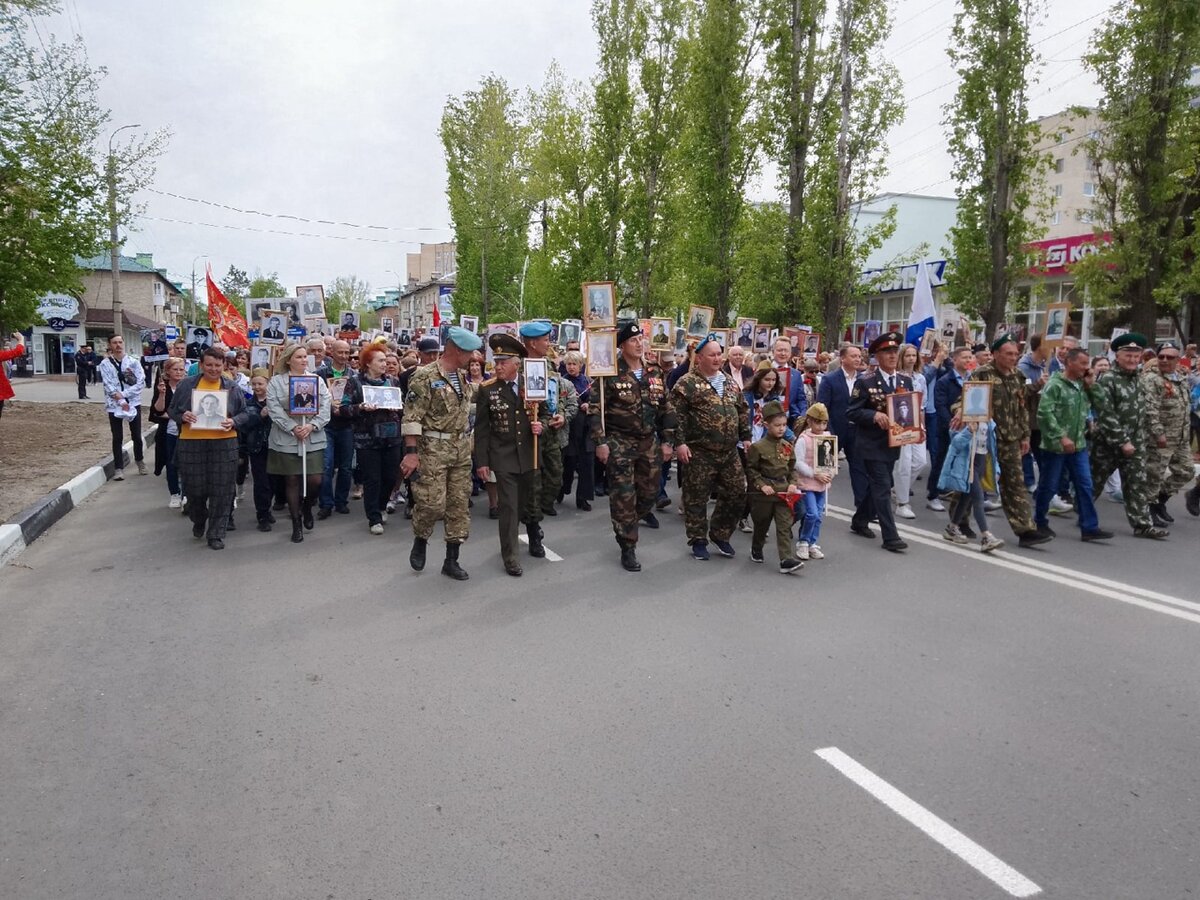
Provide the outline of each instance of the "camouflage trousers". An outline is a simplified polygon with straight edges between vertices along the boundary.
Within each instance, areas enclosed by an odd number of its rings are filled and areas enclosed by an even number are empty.
[[[462,543],[468,539],[470,527],[469,503],[472,486],[470,456],[464,459],[460,449],[451,442],[424,437],[419,444],[420,460],[419,477],[410,483],[414,502],[412,525],[414,536],[428,540],[438,519],[443,519],[446,543]]]
[[[1019,536],[1026,532],[1035,530],[1032,506],[1029,494],[1025,485],[1020,443],[1013,441],[997,441],[997,459],[999,466],[999,493],[1005,515],[1014,534]]]
[[[795,553],[793,549],[791,528],[793,517],[792,509],[785,503],[773,497],[755,496],[750,499],[750,513],[753,524],[752,549],[762,550],[772,522],[774,521],[777,550],[780,561],[795,558]]]
[[[549,510],[553,508],[562,486],[563,478],[563,464],[562,449],[556,443],[552,447],[540,439],[547,435],[544,433],[539,439],[539,467],[533,474],[534,489],[526,497],[522,509],[521,522],[540,522]]]
[[[1094,498],[1099,498],[1105,484],[1114,471],[1120,471],[1126,517],[1134,529],[1152,526],[1148,508],[1149,504],[1156,496],[1152,497],[1148,475],[1148,462],[1145,448],[1137,447],[1133,455],[1126,458],[1120,448],[1096,442],[1089,446]]]
[[[736,447],[730,447],[728,451],[692,450],[691,460],[683,467],[682,490],[686,535],[688,544],[709,539],[727,541],[743,514],[747,493],[745,474]],[[707,513],[708,499],[715,488],[716,504],[710,521]]]
[[[652,511],[658,494],[660,475],[660,444],[654,435],[639,437],[609,434],[607,438],[610,454],[606,467],[607,489],[612,524],[618,543],[636,544],[638,540],[638,521]]]
[[[1163,494],[1169,497],[1188,486],[1194,477],[1190,447],[1186,440],[1169,442],[1167,448],[1149,447],[1147,451],[1147,471],[1148,493],[1152,500]]]

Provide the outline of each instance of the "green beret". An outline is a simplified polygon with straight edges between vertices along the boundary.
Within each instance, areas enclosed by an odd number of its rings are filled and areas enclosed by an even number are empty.
[[[1006,332],[998,336],[990,345],[990,350],[994,353],[998,351],[1005,344],[1010,343],[1019,344],[1018,340],[1012,333]]]
[[[1148,339],[1143,334],[1132,332],[1128,332],[1118,337],[1111,342],[1111,350],[1116,351],[1122,349],[1131,349],[1139,351],[1145,350],[1149,345]]]

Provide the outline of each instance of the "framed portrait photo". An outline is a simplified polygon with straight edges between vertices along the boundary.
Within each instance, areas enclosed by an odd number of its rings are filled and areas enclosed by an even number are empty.
[[[228,390],[193,390],[191,402],[191,411],[196,417],[196,421],[190,424],[190,428],[197,430],[209,430],[222,431],[221,423],[227,418],[228,402]]]
[[[815,474],[822,474],[832,476],[836,475],[838,471],[838,455],[839,451],[837,436],[832,434],[813,435],[815,449],[814,470]]]
[[[344,338],[357,339],[361,333],[360,328],[360,316],[359,312],[351,310],[347,310],[342,312],[339,320],[338,327],[339,334]]]
[[[474,334],[478,332],[478,317],[474,316],[460,315],[460,327]]]
[[[1060,344],[1069,331],[1071,302],[1048,304],[1045,334],[1042,342],[1054,347]]]
[[[275,350],[272,346],[256,343],[251,347],[250,356],[250,365],[252,370],[260,368],[271,369],[274,362]]]
[[[687,347],[687,332],[685,328],[676,326],[674,333],[674,352],[684,352]]]
[[[387,385],[379,386],[363,385],[363,403],[374,405],[377,409],[386,409],[399,410],[403,408],[401,391],[399,387]]]
[[[288,393],[289,405],[288,410],[291,415],[305,416],[316,415],[318,411],[319,394],[318,375],[290,375],[289,380],[289,389]]]
[[[656,350],[672,350],[674,345],[673,323],[670,318],[656,318],[650,319],[650,327],[648,331],[650,347]]]
[[[887,395],[887,413],[891,423],[888,436],[889,447],[900,447],[910,444],[922,443],[925,439],[922,414],[923,393],[919,392],[899,392]]]
[[[259,320],[259,333],[258,342],[265,345],[282,346],[287,340],[287,319],[284,312],[276,310],[267,310],[262,313]]]
[[[615,282],[593,282],[582,284],[583,300],[583,316],[582,321],[588,329],[601,328],[615,328],[616,316]]]
[[[211,330],[203,326],[190,325],[186,326],[186,342],[185,355],[187,359],[200,360],[204,350],[213,345],[213,336]]]
[[[330,392],[332,401],[336,403],[341,403],[343,399],[348,381],[348,377],[342,377],[338,378],[331,378],[326,382]]]
[[[547,366],[545,359],[525,359],[523,363],[524,375],[524,400],[529,403],[542,402],[549,400]]]
[[[772,326],[767,324],[757,323],[754,332],[753,347],[753,351],[757,353],[765,353],[770,351],[771,347],[771,338]]]
[[[970,424],[987,423],[991,418],[992,392],[992,384],[988,382],[968,382],[964,383],[963,388],[960,418],[965,423]]]
[[[709,334],[714,335],[716,341],[723,351],[727,350],[729,345],[729,339],[730,331],[727,329],[712,329]]]
[[[801,355],[806,359],[815,359],[820,352],[822,337],[821,333],[803,333],[802,342],[802,351]]]
[[[937,328],[926,328],[922,338],[918,350],[920,356],[932,356],[934,352],[936,343],[938,342],[940,333]]]
[[[616,335],[615,331],[591,331],[588,335],[586,352],[587,368],[587,374],[592,377],[609,377],[617,375],[617,356]]]
[[[325,307],[324,289],[322,285],[302,285],[296,287],[296,295],[299,300],[301,309],[301,317],[305,319],[312,318],[324,319],[326,314]]]
[[[711,332],[715,311],[712,307],[693,305],[689,307],[687,319],[687,337],[702,340]]]
[[[735,320],[734,339],[734,345],[750,350],[753,349],[755,330],[757,326],[757,320],[753,318],[746,318],[742,317]]]
[[[578,344],[580,340],[582,326],[581,322],[574,320],[564,320],[559,326],[559,330],[558,339],[560,344],[565,347],[573,343]]]

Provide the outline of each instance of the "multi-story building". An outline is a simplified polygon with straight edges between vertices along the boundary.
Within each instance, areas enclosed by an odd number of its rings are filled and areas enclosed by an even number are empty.
[[[431,244],[421,243],[419,252],[407,254],[407,275],[409,287],[439,279],[456,271],[456,243],[452,242]]]

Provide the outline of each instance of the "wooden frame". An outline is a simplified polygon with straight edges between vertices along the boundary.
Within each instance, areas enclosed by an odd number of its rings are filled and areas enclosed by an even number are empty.
[[[803,342],[800,356],[805,359],[815,359],[819,355],[822,341],[822,333],[811,332],[803,335]]]
[[[818,435],[812,435],[815,449],[814,458],[814,474],[823,475],[835,476],[839,470],[839,449],[837,435],[827,433]]]
[[[674,346],[673,321],[668,317],[656,317],[651,319],[651,329],[647,334],[650,347],[655,350],[672,350]]]
[[[691,305],[688,310],[686,331],[689,338],[702,340],[711,332],[716,310],[712,307],[697,305]]]
[[[315,375],[290,375],[288,386],[288,411],[290,415],[301,416],[311,416],[318,414],[319,404],[319,378]],[[311,404],[299,403],[296,397],[303,396],[302,391],[305,387],[311,392],[312,400]]]
[[[582,321],[588,329],[616,328],[616,303],[614,282],[592,282],[582,284]]]
[[[1048,304],[1046,315],[1046,325],[1043,339],[1043,343],[1051,347],[1056,347],[1061,344],[1063,339],[1070,332],[1070,317],[1072,306],[1070,302]]]
[[[544,358],[532,359],[523,359],[524,393],[523,399],[527,403],[543,402],[548,400],[548,383],[547,362]]]
[[[771,345],[770,335],[772,330],[772,326],[764,323],[758,322],[754,332],[754,341],[752,349],[754,353],[770,353]]]
[[[923,393],[905,391],[887,394],[887,413],[890,423],[888,434],[888,447],[900,447],[924,442],[925,436],[923,425]]]
[[[963,387],[960,419],[965,424],[988,423],[992,418],[992,383],[984,381],[973,382],[969,381],[964,383]]]
[[[934,351],[934,345],[938,342],[940,335],[938,328],[926,328],[921,340],[918,350],[919,357],[932,356]]]
[[[753,352],[755,331],[757,327],[757,318],[740,317],[735,320],[735,328],[733,338],[735,344]]]
[[[617,356],[616,333],[610,330],[589,330],[586,351],[587,373],[591,378],[602,377],[611,377],[617,375]]]

